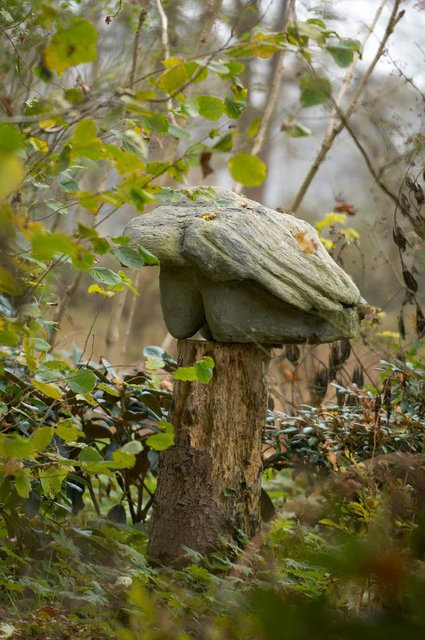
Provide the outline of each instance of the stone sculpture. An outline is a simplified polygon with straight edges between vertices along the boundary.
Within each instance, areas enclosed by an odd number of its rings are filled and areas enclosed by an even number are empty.
[[[354,337],[359,319],[364,313],[366,305],[353,281],[332,259],[321,243],[316,232],[312,226],[288,213],[280,213],[225,189],[215,188],[217,201],[212,202],[200,199],[194,201],[184,198],[179,202],[161,205],[151,212],[130,221],[123,233],[136,245],[140,244],[160,260],[160,291],[163,314],[169,332],[176,338],[187,338],[199,331],[204,338],[220,342],[253,343],[279,345],[285,343],[319,343]]]

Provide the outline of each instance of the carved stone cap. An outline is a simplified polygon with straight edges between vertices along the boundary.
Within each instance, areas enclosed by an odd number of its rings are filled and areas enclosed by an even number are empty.
[[[367,305],[353,281],[332,259],[321,243],[314,227],[290,214],[275,211],[228,190],[215,188],[217,200],[213,202],[183,198],[180,202],[161,205],[153,211],[130,221],[123,233],[135,244],[140,244],[160,259],[160,282],[161,304],[168,331],[176,338],[187,338],[199,331],[206,338],[222,342],[254,342],[266,344],[331,342],[338,339],[354,337],[358,323]]]

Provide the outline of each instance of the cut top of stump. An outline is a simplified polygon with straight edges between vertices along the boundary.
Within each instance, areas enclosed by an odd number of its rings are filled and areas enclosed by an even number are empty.
[[[358,323],[367,305],[353,281],[330,257],[312,226],[288,213],[280,213],[228,190],[215,188],[217,201],[183,199],[179,202],[161,205],[153,211],[130,221],[124,232],[134,245],[142,245],[160,260],[160,283],[161,305],[168,330],[175,338],[187,338],[199,331],[206,338],[221,342],[252,342],[277,345],[285,343],[319,343],[354,337]]]

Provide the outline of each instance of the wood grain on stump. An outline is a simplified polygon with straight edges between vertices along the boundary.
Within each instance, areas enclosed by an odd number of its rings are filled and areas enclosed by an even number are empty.
[[[238,542],[242,532],[251,539],[260,528],[261,452],[261,438],[267,410],[267,389],[266,374],[270,356],[269,348],[252,344],[229,344],[201,341],[182,340],[178,342],[179,351],[178,366],[189,366],[208,355],[215,360],[214,376],[209,383],[175,381],[171,420],[175,431],[175,445],[160,454],[158,484],[154,500],[148,551],[149,556],[157,562],[176,565],[184,562],[185,546],[204,554],[220,547],[220,536]]]

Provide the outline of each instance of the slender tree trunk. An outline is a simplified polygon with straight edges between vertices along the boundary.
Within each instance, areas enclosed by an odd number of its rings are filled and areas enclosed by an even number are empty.
[[[175,444],[160,455],[158,485],[154,500],[148,552],[151,558],[163,564],[179,565],[185,562],[183,545],[204,554],[220,547],[220,537],[237,542],[241,541],[241,532],[251,539],[260,529],[261,453],[261,438],[266,416],[267,402],[266,374],[270,356],[269,349],[250,344],[227,344],[202,341],[183,340],[178,342],[179,352],[179,366],[188,366],[206,356],[211,356],[215,362],[213,379],[206,385],[196,382],[184,382],[176,381],[172,409],[172,420],[175,432]]]

